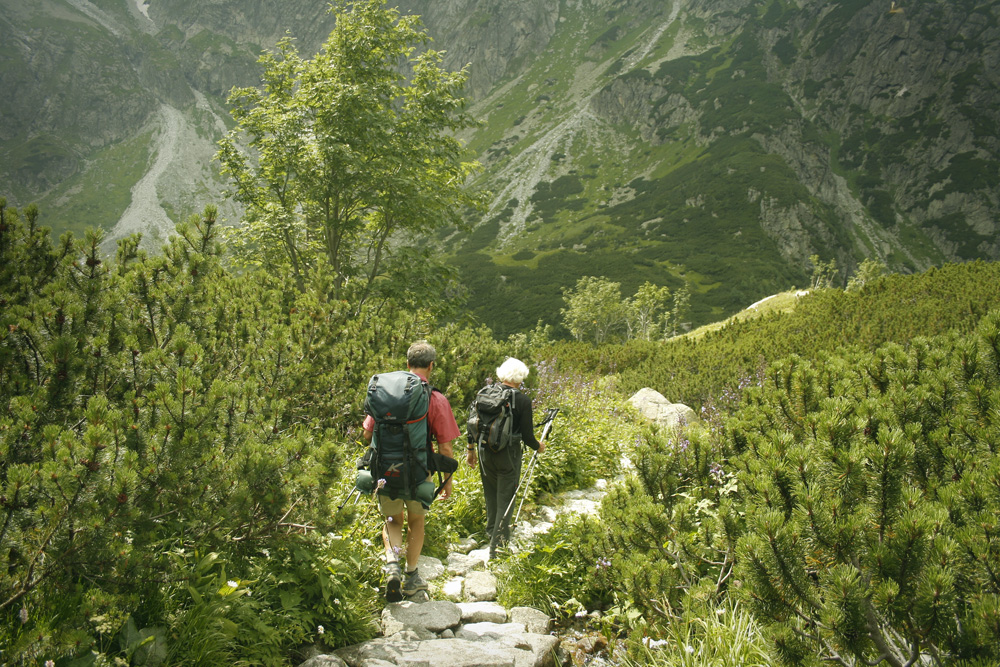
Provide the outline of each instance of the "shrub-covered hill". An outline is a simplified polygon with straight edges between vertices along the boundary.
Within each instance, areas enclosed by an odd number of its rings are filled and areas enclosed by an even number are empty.
[[[847,348],[872,349],[886,342],[905,343],[918,336],[931,336],[950,331],[969,332],[990,309],[1000,306],[1000,264],[979,261],[962,264],[950,264],[915,275],[888,274],[855,291],[821,289],[801,298],[793,312],[777,312],[754,319],[736,320],[698,339],[678,338],[663,342],[631,341],[623,344],[597,346],[573,342],[555,343],[546,350],[546,355],[557,359],[561,368],[618,375],[618,388],[628,393],[643,387],[653,387],[672,400],[697,406],[767,364],[794,353],[809,360],[825,352]]]
[[[974,332],[915,338],[906,345],[887,343],[874,350],[849,349],[820,353],[809,361],[792,355],[768,365],[762,374],[732,394],[732,404],[681,431],[649,429],[632,450],[636,470],[608,490],[598,515],[557,522],[556,535],[516,562],[519,574],[542,570],[559,574],[548,586],[589,609],[602,609],[625,628],[630,648],[644,665],[794,665],[800,667],[876,665],[974,667],[995,665],[1000,645],[1000,559],[997,518],[1000,507],[1000,412],[1000,310],[983,316]],[[761,658],[754,638],[765,637],[769,658]],[[749,628],[733,611],[750,611]]]

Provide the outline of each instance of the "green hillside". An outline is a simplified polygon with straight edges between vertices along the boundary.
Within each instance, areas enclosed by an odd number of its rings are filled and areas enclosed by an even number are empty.
[[[987,57],[1000,39],[1000,21],[991,2],[915,3],[891,14],[883,5],[854,1],[723,0],[717,3],[633,1],[606,3],[406,0],[399,12],[419,15],[450,72],[468,66],[467,107],[482,125],[458,134],[484,168],[471,186],[489,194],[488,209],[465,216],[472,233],[447,229],[424,243],[459,266],[476,317],[502,337],[544,322],[558,326],[562,291],[584,276],[606,276],[629,293],[644,282],[692,289],[690,324],[715,322],[770,294],[805,284],[812,255],[837,262],[841,281],[868,257],[904,274],[951,262],[999,258],[996,192],[1000,161],[998,88]],[[316,52],[335,22],[325,7],[303,0],[287,0],[280,8],[259,0],[147,5],[0,0],[11,37],[1,45],[0,82],[8,93],[0,104],[0,173],[14,204],[38,203],[56,231],[145,229],[149,238],[208,204],[217,205],[225,223],[237,223],[242,213],[212,157],[232,120],[226,98],[232,87],[260,84],[259,54],[288,33],[305,55]]]
[[[561,291],[582,276],[604,276],[632,290],[646,280],[675,288],[687,281],[693,289],[691,323],[696,326],[720,319],[767,295],[805,284],[811,255],[837,262],[842,280],[865,258],[875,258],[897,272],[916,272],[946,262],[991,257],[997,214],[980,209],[997,185],[996,113],[975,109],[975,97],[997,95],[973,56],[976,48],[996,36],[997,20],[988,7],[972,3],[946,9],[918,4],[892,16],[867,3],[841,2],[817,19],[818,6],[759,1],[710,8],[624,3],[607,10],[581,8],[556,26],[550,48],[517,77],[473,106],[486,125],[468,140],[487,168],[478,183],[494,192],[492,205],[470,236],[451,237],[449,246],[473,294],[476,315],[502,336],[541,321],[557,325]],[[965,15],[982,21],[972,37],[954,36]],[[933,68],[951,48],[963,63]],[[891,60],[898,55],[915,63],[906,69]]]
[[[619,345],[596,346],[568,342],[555,345],[545,352],[576,371],[615,375],[622,391],[628,393],[650,386],[674,401],[700,407],[746,378],[756,376],[764,366],[792,354],[808,360],[846,349],[870,350],[887,343],[905,344],[916,337],[940,335],[952,331],[969,333],[987,312],[1000,307],[1000,263],[975,262],[951,264],[916,275],[888,274],[856,291],[829,289],[815,291],[795,299],[793,309],[779,308],[754,317],[735,317],[696,336],[684,336],[660,343],[633,341]]]

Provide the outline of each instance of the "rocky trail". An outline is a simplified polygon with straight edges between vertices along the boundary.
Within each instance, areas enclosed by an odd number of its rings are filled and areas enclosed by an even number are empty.
[[[597,653],[606,643],[603,637],[558,634],[554,629],[554,620],[546,611],[528,607],[505,608],[497,602],[497,581],[489,566],[489,548],[467,537],[452,548],[444,562],[436,558],[421,555],[417,565],[421,576],[429,582],[433,599],[426,597],[390,603],[383,609],[380,621],[382,635],[366,642],[311,657],[299,667],[385,667],[401,665],[411,667],[547,667],[575,665],[609,665]],[[516,551],[525,547],[537,536],[551,529],[557,516],[569,513],[596,515],[609,483],[600,478],[591,488],[563,492],[549,505],[538,505],[530,514],[518,520],[512,530],[511,546]],[[667,428],[675,428],[698,418],[687,405],[672,403],[653,389],[643,388],[628,400],[644,418]],[[632,469],[632,463],[623,452],[620,469],[624,471]],[[517,507],[512,518],[519,516]]]
[[[581,647],[573,636],[560,637],[553,632],[553,620],[547,612],[529,607],[506,608],[497,602],[497,579],[488,569],[489,546],[478,548],[474,540],[468,538],[455,545],[444,562],[436,558],[421,555],[418,567],[422,577],[427,580],[436,599],[426,597],[387,604],[381,615],[382,636],[360,644],[313,656],[299,667],[386,667],[390,665],[404,665],[412,667],[548,667],[556,665],[580,664],[581,651],[594,650],[593,642]],[[606,480],[599,480],[593,488],[561,494],[558,508],[540,505],[528,519],[522,518],[515,528],[512,543],[516,546],[549,529],[558,512],[595,513],[607,486]]]

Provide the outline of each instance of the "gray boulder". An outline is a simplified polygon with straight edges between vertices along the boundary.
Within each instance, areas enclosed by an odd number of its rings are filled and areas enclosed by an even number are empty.
[[[419,641],[388,641],[384,639],[376,639],[357,645],[340,649],[334,653],[350,667],[363,667],[383,663],[399,666],[424,667],[448,666],[453,667],[518,667],[518,654],[522,651],[501,643],[484,643],[454,638]]]
[[[538,634],[546,634],[550,631],[552,620],[547,614],[535,608],[534,607],[514,607],[509,610],[509,621],[523,624],[526,628],[528,632]]]
[[[484,570],[489,557],[487,548],[486,550],[475,550],[467,554],[453,552],[448,555],[447,560],[447,572],[451,574],[462,576],[474,570]]]
[[[525,634],[526,630],[523,624],[514,623],[478,622],[474,623],[464,624],[456,633],[456,637],[472,640],[481,637],[498,638],[509,635],[521,635]]]
[[[670,429],[676,429],[684,425],[698,421],[698,417],[694,410],[684,404],[672,403],[661,394],[650,388],[642,388],[629,399],[629,403],[643,416],[654,423]]]
[[[461,619],[462,623],[472,623],[485,622],[504,623],[507,621],[508,613],[506,609],[501,605],[495,602],[489,601],[481,601],[479,602],[464,602],[458,603],[462,618]]]
[[[478,601],[492,601],[496,599],[497,593],[497,585],[496,578],[491,573],[483,571],[472,571],[466,576],[464,586],[464,596],[467,601],[477,602]]]

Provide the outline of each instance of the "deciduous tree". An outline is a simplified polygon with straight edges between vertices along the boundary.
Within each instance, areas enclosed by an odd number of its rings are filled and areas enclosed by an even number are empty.
[[[333,297],[348,298],[358,309],[372,293],[395,247],[406,242],[406,237],[460,222],[464,208],[478,202],[465,188],[466,179],[478,166],[463,159],[464,148],[453,133],[474,124],[460,95],[467,71],[448,72],[441,68],[442,53],[424,48],[430,40],[416,16],[403,16],[380,0],[337,0],[330,9],[337,14],[336,26],[316,57],[303,60],[289,37],[259,59],[264,68],[261,88],[235,88],[229,98],[237,126],[222,142],[218,157],[233,183],[233,196],[246,207],[242,225],[234,232],[234,248],[248,264],[290,271],[302,288],[311,270],[321,264],[333,271]]]
[[[656,340],[664,327],[664,318],[669,315],[669,303],[670,289],[665,286],[657,286],[647,281],[641,286],[633,297],[628,300],[628,337],[644,340]]]
[[[621,297],[620,284],[603,277],[586,276],[579,279],[573,289],[564,289],[564,300],[568,306],[561,310],[564,324],[578,341],[591,340],[599,344],[606,342],[617,334],[623,333],[627,319],[627,309]]]

